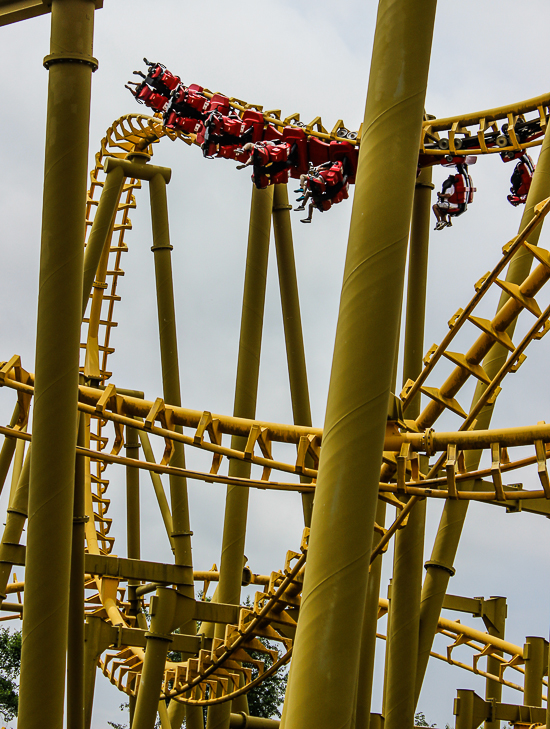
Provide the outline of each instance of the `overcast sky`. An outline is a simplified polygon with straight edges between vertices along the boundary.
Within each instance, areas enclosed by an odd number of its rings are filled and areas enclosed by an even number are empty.
[[[143,69],[142,56],[163,63],[185,81],[290,114],[299,111],[306,122],[320,114],[327,129],[342,117],[349,129],[357,129],[363,116],[377,3],[354,0],[303,2],[212,2],[199,6],[172,0],[154,4],[140,0],[106,0],[104,9],[96,13],[95,54],[100,69],[93,75],[90,166],[106,129],[122,114],[144,111],[123,87],[134,69]],[[234,161],[203,159],[199,149],[165,139],[155,146],[154,163],[171,167],[174,175],[168,188],[183,399],[184,406],[226,414],[232,413],[251,186],[249,171],[236,172]],[[1,160],[0,197],[2,256],[0,265],[1,361],[20,353],[24,367],[33,372],[47,76],[41,61],[49,51],[49,16],[0,29],[2,113],[0,117]],[[520,8],[510,0],[493,3],[442,0],[438,9],[426,109],[437,117],[478,110],[529,98],[548,91],[547,34],[550,11],[544,0],[527,0]],[[471,507],[449,590],[467,596],[505,595],[509,601],[508,639],[521,645],[526,635],[547,635],[549,611],[547,521],[527,514],[507,515],[499,508],[480,505]],[[432,235],[425,349],[442,338],[452,314],[472,297],[474,283],[497,263],[502,245],[515,235],[522,212],[506,202],[512,166],[491,155],[471,169],[477,191],[474,203],[452,228]],[[292,215],[314,426],[323,423],[352,199],[321,215],[316,212],[312,226],[299,225],[299,212]],[[148,195],[145,189],[137,194],[138,209],[130,213],[134,229],[125,236],[131,252],[124,255],[120,294],[110,367],[115,385],[143,390],[150,400],[162,394],[158,345]],[[286,550],[298,548],[303,524],[299,496],[254,491],[250,498],[247,556],[253,572],[268,573],[283,566]],[[287,423],[292,419],[274,252],[270,261],[257,417]],[[505,386],[495,409],[494,425],[532,424],[548,418],[547,371],[549,339],[533,344],[527,361]],[[195,567],[204,570],[219,562],[225,487],[189,482]],[[452,704],[456,688],[473,688],[483,696],[484,680],[439,662],[430,667],[419,706],[432,724],[453,723]],[[148,479],[142,476],[143,558],[170,562],[171,556]],[[117,706],[125,698],[98,675],[93,729],[124,719]],[[111,511],[116,554],[125,555],[124,473],[112,468]],[[428,559],[442,504],[429,503],[426,549]],[[13,391],[0,395],[0,418],[5,423],[13,406]],[[187,451],[188,465],[207,468],[202,455]],[[384,596],[391,571],[391,548],[384,558]],[[458,429],[456,417],[439,420],[438,429]],[[381,687],[379,669],[372,710],[380,709]],[[517,474],[508,479],[535,486],[535,476]],[[466,410],[470,403],[471,387],[457,397]],[[481,315],[491,319],[496,300],[489,300]],[[521,695],[505,690],[505,700],[521,703]],[[447,170],[434,170],[436,186],[448,175]],[[481,623],[464,614],[461,621],[481,628]],[[466,348],[476,335],[469,329],[463,339]],[[550,246],[546,231],[540,245]],[[442,373],[431,384],[442,383]]]

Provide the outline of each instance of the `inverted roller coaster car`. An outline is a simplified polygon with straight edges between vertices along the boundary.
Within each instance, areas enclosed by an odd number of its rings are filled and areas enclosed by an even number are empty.
[[[292,166],[290,170],[290,175],[292,178],[299,179],[301,175],[307,173],[309,166],[307,136],[303,129],[293,126],[284,127],[282,135],[283,141],[296,148],[292,152]]]
[[[202,89],[200,86],[193,89],[180,84],[172,93],[169,106],[167,110],[167,114],[174,112],[181,117],[203,121],[206,117],[210,104],[209,99],[202,94]]]
[[[253,154],[253,172],[252,179],[255,185],[259,189],[264,189],[273,184],[286,184],[289,179],[289,168],[292,164],[291,159],[291,153],[292,147],[289,143],[273,141],[255,143]]]
[[[160,63],[153,63],[144,58],[144,61],[148,67],[147,75],[135,70],[134,74],[140,76],[143,80],[141,83],[129,82],[126,86],[135,97],[137,101],[159,112],[166,109],[172,92],[181,82],[180,78],[175,76]],[[135,85],[135,89],[130,87]]]
[[[329,155],[330,161],[334,162],[341,161],[343,165],[343,171],[347,178],[347,182],[351,184],[355,183],[355,179],[357,171],[358,161],[358,149],[353,145],[348,142],[331,141],[329,147]]]
[[[250,141],[254,143],[263,139],[264,119],[262,112],[251,110],[245,110],[242,115],[242,119],[248,129],[252,129]]]
[[[533,161],[530,156],[521,150],[514,152],[505,152],[501,153],[501,158],[505,163],[514,160],[518,160],[510,179],[511,184],[510,193],[506,199],[514,206],[525,204],[532,180],[535,168]]]
[[[320,170],[318,176],[310,177],[309,184],[313,201],[315,207],[321,211],[325,211],[334,205],[349,197],[347,177],[344,173],[344,164],[340,161],[336,161],[327,169]]]
[[[246,123],[236,114],[228,115],[224,115],[219,111],[215,110],[210,112],[204,124],[204,139],[202,143],[203,155],[208,158],[219,157],[234,159],[236,150],[251,140],[252,136],[252,127],[247,130]],[[223,146],[224,150],[220,155],[220,150]]]

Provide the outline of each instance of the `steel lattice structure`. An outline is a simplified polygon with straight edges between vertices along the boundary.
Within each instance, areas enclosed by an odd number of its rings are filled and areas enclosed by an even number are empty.
[[[286,729],[411,725],[429,657],[442,660],[486,679],[486,701],[470,691],[460,691],[455,708],[458,729],[497,728],[499,721],[544,725],[549,643],[533,636],[521,647],[504,639],[506,600],[454,596],[446,592],[469,501],[484,501],[495,507],[550,516],[549,424],[491,429],[490,418],[499,393],[550,328],[550,305],[543,302],[550,275],[550,252],[537,244],[550,204],[550,141],[546,136],[550,94],[499,108],[438,120],[423,113],[435,3],[429,0],[420,11],[411,0],[381,0],[364,122],[349,140],[361,152],[325,428],[312,427],[286,184],[253,189],[234,415],[186,409],[181,403],[167,193],[172,170],[152,163],[155,147],[165,139],[196,146],[198,136],[165,128],[160,115],[126,114],[108,128],[89,174],[86,165],[90,75],[97,65],[92,53],[92,12],[102,4],[88,0],[53,0],[45,193],[36,372],[15,353],[0,354],[0,384],[15,402],[11,423],[1,426],[0,485],[11,471],[13,485],[0,545],[0,606],[7,620],[24,616],[20,727],[57,726],[90,727],[97,669],[129,699],[133,729],[152,729],[158,712],[163,729],[203,728],[203,707],[208,707],[207,727],[275,727],[277,722],[247,716],[245,694],[293,660],[281,725]],[[424,331],[425,275],[431,208],[431,169],[446,155],[457,157],[519,151],[543,144],[518,234],[503,242],[492,269],[474,284],[474,295],[450,318],[447,336],[420,355]],[[146,184],[150,192],[163,390],[154,401],[113,381],[108,362],[116,347],[117,312],[125,305],[118,288],[131,247],[130,211],[141,202]],[[294,421],[292,425],[255,419],[267,255],[272,223],[277,254]],[[304,516],[303,539],[269,575],[255,574],[243,563],[248,491],[252,488],[301,492]],[[228,485],[220,568],[198,572],[192,563],[187,480]],[[141,560],[139,488],[148,471],[175,559],[172,565]],[[340,142],[347,127],[341,119],[328,131],[318,116],[309,123],[230,97],[235,115],[254,108],[274,127],[300,126],[309,138]],[[127,471],[127,545],[115,544],[109,513],[109,478],[116,465]],[[384,715],[369,713],[376,638],[387,640]],[[425,511],[429,499],[446,501],[423,587],[421,582]],[[409,270],[405,326],[404,387],[398,394],[394,374],[407,255]],[[44,3],[0,3],[2,25],[47,12]],[[393,538],[394,567],[391,599],[380,597],[381,562]],[[442,608],[469,613],[484,620],[487,632],[441,616]],[[209,471],[186,468],[185,449],[199,449],[212,458]],[[535,464],[541,488],[529,489],[508,480]],[[395,160],[376,188],[372,180],[381,148]],[[195,599],[195,583],[218,583],[212,602]],[[519,706],[501,703],[503,685],[523,693]],[[353,639],[344,659],[338,633],[345,619]],[[458,394],[472,378],[478,383],[469,409]],[[443,433],[434,427],[443,414],[456,416],[456,429]],[[241,586],[259,585],[252,604],[241,605]],[[458,645],[473,649],[471,664],[452,656]],[[436,633],[448,639],[447,656],[432,650]],[[496,289],[502,292],[497,312],[488,314],[487,302]],[[44,606],[60,594],[67,598],[44,618]],[[377,619],[388,614],[387,636],[377,633]],[[516,321],[525,312],[524,334],[514,341]],[[45,565],[54,557],[59,569],[45,580]],[[163,458],[154,458],[153,438],[163,442]],[[390,55],[391,43],[401,43],[402,59]],[[398,189],[403,203],[398,212],[390,204]],[[25,566],[25,581],[17,581],[12,569]],[[490,454],[490,467],[480,467],[482,450]],[[251,477],[252,465],[263,468],[260,478]],[[168,650],[180,652],[180,660],[167,659]],[[66,659],[68,663],[66,710],[64,704]],[[443,380],[444,361],[454,366]],[[160,476],[169,478],[169,499]],[[44,655],[50,670],[42,676]],[[387,506],[396,510],[387,523]]]

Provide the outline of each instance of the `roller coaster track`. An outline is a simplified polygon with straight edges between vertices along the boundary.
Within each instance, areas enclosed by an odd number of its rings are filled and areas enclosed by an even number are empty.
[[[95,463],[87,484],[87,548],[90,553],[110,554],[115,540],[110,535],[108,481],[103,475],[109,462],[127,463],[118,454],[122,446],[122,426],[130,425],[166,439],[165,455],[161,464],[141,463],[142,467],[168,473],[173,439],[213,453],[211,473],[185,472],[197,478],[228,483],[229,477],[217,475],[223,458],[239,458],[264,467],[261,480],[243,480],[243,485],[305,491],[314,489],[314,484],[285,484],[268,481],[272,469],[316,478],[322,433],[319,429],[250,421],[171,407],[158,398],[154,403],[118,393],[109,382],[108,357],[115,351],[110,337],[114,328],[119,279],[124,275],[122,256],[128,249],[124,234],[133,227],[128,212],[136,206],[134,192],[142,184],[134,178],[125,183],[109,239],[109,249],[98,270],[83,327],[81,372],[104,389],[80,386],[80,409],[91,416],[88,449],[80,449]],[[432,400],[416,421],[404,421],[411,437],[424,431],[422,451],[430,453],[430,428],[441,413],[448,409],[465,419],[458,432],[470,429],[478,411],[498,395],[503,377],[521,366],[527,345],[549,331],[550,306],[542,312],[533,297],[550,278],[550,253],[525,243],[525,237],[541,222],[550,209],[550,200],[538,206],[531,224],[504,247],[502,257],[493,270],[478,281],[473,299],[449,321],[450,331],[439,346],[432,347],[425,357],[425,368],[415,383],[407,383],[402,394],[404,410],[420,390]],[[264,592],[257,593],[252,610],[241,609],[238,625],[228,625],[225,640],[213,639],[212,648],[183,663],[167,663],[163,696],[201,705],[223,702],[245,691],[290,660],[307,548],[304,538],[301,554],[289,552],[283,571],[272,574]],[[444,154],[482,154],[529,147],[541,143],[539,138],[522,141],[516,130],[527,123],[543,132],[546,127],[550,94],[512,106],[449,119],[425,120],[420,154],[440,156]],[[456,482],[474,476],[460,469],[460,450],[451,442],[436,467],[446,458],[446,476],[424,478],[414,470],[414,448],[405,442],[398,451],[386,450],[383,459],[397,475],[396,481],[380,483],[383,496],[404,513],[403,504],[392,493],[440,497],[497,499],[518,498],[518,491],[505,491],[499,474],[515,466],[506,462],[504,449],[493,451],[493,468],[475,473],[480,478],[491,473],[495,492],[464,494],[457,491]],[[104,161],[107,156],[122,158],[137,150],[153,154],[153,145],[164,137],[195,144],[194,136],[163,128],[160,118],[131,113],[117,120],[107,132],[97,155],[87,202],[87,227],[92,225],[99,192],[104,184]],[[98,591],[86,600],[86,613],[102,617],[114,625],[132,625],[135,619],[127,614],[123,591],[116,580],[90,576],[85,588]],[[128,645],[113,653],[109,652],[101,663],[104,672],[122,691],[136,694],[144,652]],[[483,656],[497,649],[491,636],[466,634],[464,625],[440,619],[440,632],[455,641],[448,651],[447,661],[465,667],[451,658],[452,648],[464,642]],[[540,263],[520,287],[504,283],[498,277],[520,246],[526,246]],[[17,357],[0,365],[1,384],[15,388],[27,411],[32,393],[33,376],[23,370]],[[330,133],[323,127],[320,117],[303,126],[297,113],[281,120],[280,110],[263,111],[265,121],[280,126],[299,124],[309,134],[325,140],[339,139],[345,124],[340,119]],[[454,397],[470,375],[484,382],[488,387],[478,407],[467,416]],[[491,322],[473,315],[487,291],[497,285],[511,296],[507,305]],[[482,359],[497,341],[511,351],[505,366],[491,381],[481,367]],[[483,332],[465,355],[450,352],[447,348],[468,320]],[[506,336],[507,327],[526,308],[536,320],[517,347]],[[427,379],[443,355],[458,366],[440,389],[425,387]],[[291,443],[298,449],[295,463],[285,463],[272,459],[271,441]],[[246,435],[247,444],[243,452],[222,446],[222,434]],[[535,457],[517,462],[517,467],[536,461],[543,475],[548,452],[538,446]],[[261,636],[281,643],[286,650],[281,659],[258,640]],[[230,98],[230,105],[238,112],[263,108]],[[195,429],[193,436],[179,435],[172,430],[179,417],[182,425]],[[516,646],[507,665],[519,670],[523,654]],[[105,452],[110,439],[104,429],[112,421],[116,436],[111,454]],[[249,651],[270,655],[273,665],[267,670]],[[383,534],[390,535],[407,522],[402,516]],[[258,667],[260,674],[253,683],[247,664]],[[506,135],[498,134],[498,121],[507,121]],[[542,475],[543,489],[535,497],[550,496]],[[441,143],[440,132],[448,131],[448,147]],[[306,456],[313,457],[314,468],[306,467]],[[479,146],[471,145],[474,127]],[[485,675],[474,660],[473,671]],[[511,143],[496,142],[499,135]],[[524,491],[520,498],[535,498]],[[18,431],[18,437],[31,438]]]

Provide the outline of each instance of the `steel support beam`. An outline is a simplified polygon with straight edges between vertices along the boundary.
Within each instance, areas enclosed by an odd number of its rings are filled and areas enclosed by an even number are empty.
[[[271,221],[273,202],[273,186],[261,191],[253,187],[252,194],[240,335],[234,405],[234,417],[255,418],[259,372]],[[240,603],[240,599],[248,506],[248,488],[228,486],[227,491],[217,601],[229,603]],[[208,712],[207,729],[228,729],[231,702],[210,708]],[[250,462],[231,460],[229,467],[229,475],[250,478]],[[231,447],[245,449],[246,439],[239,436],[232,436]],[[225,626],[216,626],[216,637],[224,637]]]
[[[153,250],[154,255],[163,386],[164,401],[181,406],[181,396],[173,284],[171,253],[172,247],[170,243],[166,189],[166,180],[164,174],[158,173],[149,181],[153,235]],[[169,475],[173,532],[171,536],[174,547],[176,563],[192,567],[191,537],[187,488],[187,482],[185,477]],[[185,469],[184,444],[175,441],[171,464]],[[176,431],[182,433],[182,426],[176,426]],[[194,592],[191,587],[190,597],[194,597]],[[192,572],[188,581],[192,582]]]
[[[316,729],[320,726],[352,727],[359,666],[360,640],[342,641],[342,625],[350,635],[361,636],[378,491],[379,477],[402,299],[407,246],[418,158],[418,139],[421,131],[436,4],[435,0],[419,4],[410,0],[381,0],[378,12],[357,177],[326,414],[323,445],[314,506],[307,567],[291,671],[282,720],[284,729]]]
[[[289,205],[287,185],[278,184],[274,187],[273,210],[273,225],[285,338],[294,424],[312,426],[306,363],[301,320],[299,297],[290,215],[291,205]],[[302,500],[305,526],[310,527],[313,502],[313,493],[303,493]],[[300,481],[309,483],[312,479],[302,477]],[[308,466],[312,465],[310,456]]]
[[[548,663],[548,643],[543,637],[527,636],[523,651],[525,663],[524,698],[523,705],[539,707],[542,705],[543,678],[547,671]]]
[[[426,501],[421,499],[414,507],[409,515],[407,526],[397,532],[395,538],[391,606],[391,618],[386,647],[388,653],[385,710],[385,729],[400,729],[404,726],[413,726],[415,710],[415,680],[417,660],[424,548]],[[432,167],[423,170],[416,182],[410,237],[403,374],[403,384],[409,379],[416,380],[422,369],[426,298],[428,255],[431,207]],[[420,397],[416,395],[409,408],[410,417],[414,419],[420,414]]]
[[[487,600],[482,600],[482,617],[486,625],[489,634],[504,640],[505,636],[505,626],[507,614],[507,609],[506,598],[502,597],[492,597]],[[502,684],[495,680],[490,679],[486,679],[486,687],[485,698],[500,702],[502,698]],[[501,663],[495,655],[488,655],[487,660],[487,672],[498,677]],[[485,729],[500,729],[500,720],[485,721]],[[496,656],[502,656],[502,652],[498,652]]]
[[[382,560],[382,554],[379,554],[371,565],[367,588],[367,595],[361,633],[361,649],[358,675],[355,722],[354,729],[369,729],[371,716],[372,688],[373,679],[379,606]],[[386,503],[379,499],[375,519],[377,524],[384,528],[386,512]],[[380,534],[374,533],[373,548],[381,538]]]
[[[84,699],[84,644],[85,640],[84,627],[84,571],[85,515],[85,490],[86,470],[89,466],[88,458],[76,455],[73,514],[73,538],[72,542],[70,586],[67,667],[67,725],[75,729],[85,729]],[[84,447],[88,441],[86,430],[89,425],[89,417],[81,412],[79,419],[78,444]]]
[[[19,727],[29,729],[43,727],[45,717],[52,728],[61,728],[63,724],[74,487],[79,353],[82,300],[82,281],[87,177],[91,74],[97,63],[92,56],[93,28],[95,5],[91,0],[51,0],[51,54],[44,60],[49,72],[42,228],[37,326],[34,411],[29,502],[25,603],[20,684]]]

